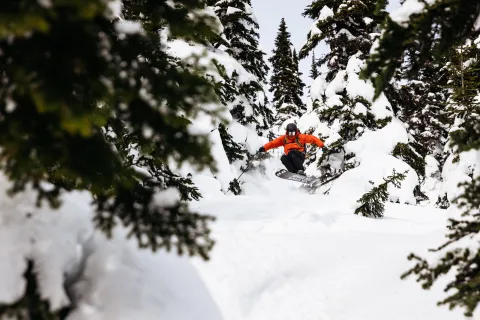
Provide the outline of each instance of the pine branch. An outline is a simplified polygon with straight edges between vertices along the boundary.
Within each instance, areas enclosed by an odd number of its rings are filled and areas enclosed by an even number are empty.
[[[385,209],[384,203],[388,200],[389,193],[387,188],[389,183],[393,184],[395,187],[400,188],[401,183],[406,177],[407,170],[403,173],[398,173],[394,170],[392,174],[385,179],[384,177],[384,183],[383,183],[373,188],[362,196],[357,202],[362,204],[355,210],[355,214],[360,215],[367,217],[379,218],[383,217]]]

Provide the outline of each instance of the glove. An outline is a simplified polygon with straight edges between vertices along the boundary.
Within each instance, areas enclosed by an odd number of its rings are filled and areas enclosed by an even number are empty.
[[[261,152],[259,153],[264,152],[265,152],[265,148],[263,146],[259,148],[258,152]]]

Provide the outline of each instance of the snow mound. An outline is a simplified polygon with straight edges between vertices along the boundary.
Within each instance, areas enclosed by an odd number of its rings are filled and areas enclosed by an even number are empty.
[[[0,174],[0,244],[0,304],[12,303],[23,297],[26,285],[23,275],[27,267],[27,259],[33,260],[41,297],[49,302],[52,309],[56,310],[72,304],[74,308],[67,318],[69,320],[80,320],[161,319],[184,320],[196,318],[221,320],[222,318],[197,272],[186,257],[179,257],[174,253],[159,252],[155,254],[145,250],[139,250],[135,240],[126,240],[126,230],[116,229],[112,240],[107,240],[102,232],[93,229],[91,199],[88,193],[73,192],[63,196],[63,204],[56,212],[45,206],[39,209],[35,205],[36,196],[31,190],[9,197],[5,194],[10,185],[5,176]],[[172,191],[166,191],[170,199]]]
[[[402,122],[395,118],[382,129],[375,131],[367,131],[357,140],[349,142],[345,145],[346,153],[354,153],[356,158],[360,162],[359,166],[346,172],[335,182],[330,190],[330,194],[335,195],[347,194],[352,197],[358,199],[372,188],[384,182],[383,179],[392,174],[393,170],[399,173],[408,172],[406,178],[398,189],[391,185],[389,187],[390,201],[411,204],[415,204],[416,202],[413,192],[418,183],[418,176],[414,170],[407,164],[391,155],[392,151],[398,143],[408,143],[408,135],[405,127]]]
[[[444,183],[442,185],[441,194],[448,194],[448,200],[451,202],[463,193],[463,189],[459,188],[459,184],[470,181],[474,177],[480,175],[480,150],[469,150],[471,151],[459,153],[458,157],[453,154],[448,157],[444,165],[442,173]]]
[[[403,27],[408,27],[408,23],[411,15],[418,14],[422,12],[425,8],[425,3],[421,1],[417,0],[406,0],[401,7],[390,13],[390,18],[398,24]],[[433,3],[435,0],[427,0],[426,3]]]

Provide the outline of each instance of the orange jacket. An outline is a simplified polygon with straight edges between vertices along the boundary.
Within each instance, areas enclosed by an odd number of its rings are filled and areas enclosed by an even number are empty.
[[[265,151],[283,146],[284,146],[284,153],[287,154],[292,150],[298,150],[301,152],[305,152],[305,144],[309,143],[311,144],[315,144],[319,147],[323,147],[325,143],[318,138],[314,136],[305,134],[298,134],[295,136],[289,136],[283,135],[269,142],[264,145]],[[296,142],[298,137],[298,143]]]

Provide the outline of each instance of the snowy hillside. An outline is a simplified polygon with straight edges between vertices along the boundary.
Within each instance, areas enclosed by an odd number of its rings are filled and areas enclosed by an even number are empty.
[[[194,207],[201,211],[215,214],[219,220],[215,223],[213,235],[217,242],[210,262],[195,261],[201,276],[222,313],[225,320],[302,319],[336,320],[363,319],[421,320],[428,319],[447,320],[464,319],[461,310],[449,311],[447,307],[440,308],[435,304],[443,295],[441,283],[430,291],[424,291],[411,279],[401,281],[400,276],[412,265],[406,258],[411,251],[422,252],[443,240],[447,217],[446,210],[388,203],[384,219],[370,219],[352,215],[356,203],[345,199],[354,198],[347,192],[333,196],[309,195],[299,190],[297,184],[274,177],[272,168],[265,176],[249,176],[245,195],[234,197],[217,194],[199,202]],[[279,167],[279,162],[273,161],[271,168]]]

